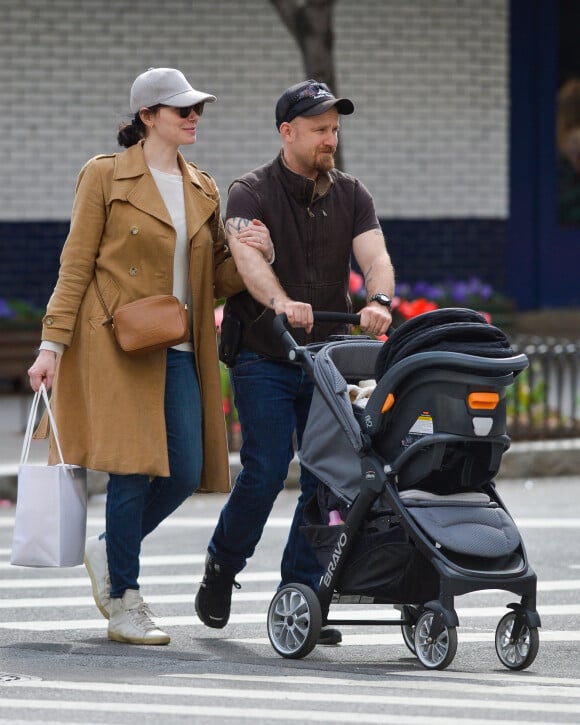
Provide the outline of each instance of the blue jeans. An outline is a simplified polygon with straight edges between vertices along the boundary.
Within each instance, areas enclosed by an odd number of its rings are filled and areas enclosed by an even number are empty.
[[[111,584],[111,597],[122,597],[126,589],[138,589],[139,563],[141,541],[186,500],[200,485],[203,458],[201,401],[193,353],[169,348],[167,352],[167,364],[164,405],[170,473],[170,477],[155,477],[152,481],[148,475],[138,474],[127,475],[109,474],[106,508],[106,534],[107,554]],[[139,421],[139,425],[148,425],[146,421]]]
[[[298,448],[300,447],[313,392],[313,384],[299,366],[288,363],[270,361],[249,350],[242,348],[230,373],[236,406],[241,425],[242,443],[240,455],[242,467],[228,500],[222,510],[208,550],[218,563],[230,567],[236,572],[241,570],[253,554],[278,494],[283,488],[293,454],[293,436],[295,431]],[[293,582],[307,584],[317,591],[322,571],[315,555],[299,528],[303,523],[304,504],[316,493],[318,479],[302,467],[300,478],[301,490],[281,564],[282,585]]]

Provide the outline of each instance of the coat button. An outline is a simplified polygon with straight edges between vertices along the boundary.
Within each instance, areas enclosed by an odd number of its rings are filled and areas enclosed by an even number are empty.
[[[51,326],[54,324],[54,319],[51,317],[47,317],[45,320],[45,324],[50,327]]]
[[[134,276],[133,277],[137,276],[137,268],[135,267],[130,267],[129,272],[130,276]]]
[[[132,226],[130,230],[130,232],[133,236],[134,235],[138,234],[139,230],[137,226]]]

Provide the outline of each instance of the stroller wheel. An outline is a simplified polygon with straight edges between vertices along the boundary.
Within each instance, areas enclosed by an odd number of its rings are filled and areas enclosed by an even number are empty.
[[[271,644],[278,654],[286,658],[301,658],[310,653],[314,647],[320,635],[322,620],[320,603],[316,594],[311,588],[303,584],[298,583],[284,586],[279,590],[271,601],[268,613],[268,634]]]
[[[412,654],[416,655],[415,642],[415,629],[417,620],[423,611],[423,608],[410,605],[404,605],[401,607],[402,619],[411,620],[412,623],[408,624],[401,624],[401,630],[402,636],[405,644]]]
[[[539,648],[539,634],[537,628],[524,625],[517,639],[511,638],[516,618],[516,612],[508,612],[498,623],[495,636],[495,646],[497,654],[502,664],[512,670],[522,670],[530,666],[535,659]]]
[[[448,627],[444,625],[441,616],[432,611],[427,610],[421,614],[416,623],[414,637],[415,653],[422,665],[428,669],[445,669],[452,661],[455,656],[457,648],[457,633],[455,627]]]

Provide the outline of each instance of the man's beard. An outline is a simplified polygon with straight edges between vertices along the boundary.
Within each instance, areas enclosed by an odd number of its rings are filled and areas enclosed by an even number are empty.
[[[321,154],[320,153],[315,155],[313,165],[314,169],[320,173],[326,173],[334,168],[334,153],[328,154],[329,153]]]

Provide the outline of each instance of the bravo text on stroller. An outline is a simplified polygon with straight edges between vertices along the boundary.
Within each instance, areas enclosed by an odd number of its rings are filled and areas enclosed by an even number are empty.
[[[330,586],[333,574],[340,559],[345,544],[347,540],[346,532],[342,532],[339,537],[336,546],[334,550],[326,572],[324,576],[324,584],[328,587]]]

